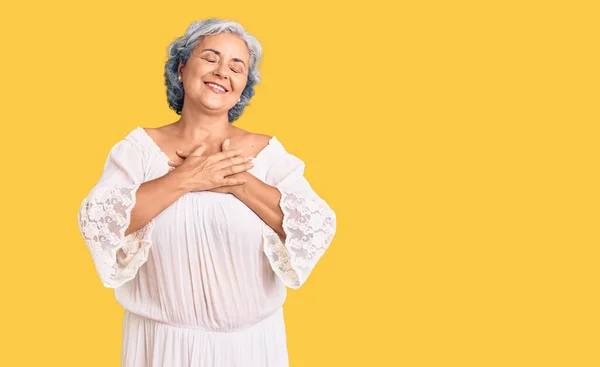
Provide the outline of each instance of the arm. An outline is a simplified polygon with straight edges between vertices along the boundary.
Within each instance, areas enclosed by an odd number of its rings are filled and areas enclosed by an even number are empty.
[[[117,288],[135,277],[139,269],[147,260],[149,250],[152,245],[150,238],[154,225],[154,217],[183,193],[172,174],[144,183],[145,152],[143,147],[134,139],[129,136],[112,147],[99,180],[82,202],[78,214],[78,223],[83,238],[95,264],[97,272],[103,285],[109,288]]]
[[[136,231],[148,223],[161,212],[186,193],[189,192],[182,183],[184,181],[174,176],[178,173],[170,172],[165,175],[156,179],[141,184],[136,193],[136,203],[131,212],[130,224],[125,232],[125,236]]]
[[[285,241],[286,236],[283,225],[284,214],[279,204],[281,200],[281,192],[275,187],[263,182],[253,175],[247,172],[238,174],[247,179],[246,183],[232,189],[232,193],[252,210],[270,227],[281,237],[282,241]]]
[[[263,250],[275,272],[285,285],[291,288],[298,288],[303,284],[331,242],[336,230],[336,217],[334,212],[325,201],[320,198],[312,188],[304,176],[304,163],[298,158],[286,152],[279,142],[275,141],[269,160],[269,166],[264,182],[248,172],[235,173],[227,177],[246,180],[244,184],[215,187],[209,191],[232,194],[245,204],[259,216],[265,224],[263,228]],[[171,161],[170,166],[177,167],[175,163]]]
[[[227,179],[223,177],[226,172],[237,173],[248,169],[247,159],[241,156],[241,151],[222,152],[208,157],[202,156],[205,146],[197,148],[178,171],[172,171],[159,178],[145,182],[145,167],[148,155],[143,145],[129,135],[111,149],[100,180],[83,201],[79,213],[79,227],[87,246],[91,253],[101,280],[105,287],[116,288],[134,278],[140,268],[147,260],[151,245],[151,236],[155,217],[179,198],[190,191],[209,189],[215,185],[240,185],[245,180]]]
[[[263,229],[263,251],[267,257],[274,271],[286,286],[295,289],[302,286],[332,241],[336,230],[336,217],[334,212],[325,201],[320,198],[310,185],[304,176],[304,163],[298,158],[286,152],[280,144],[276,143],[264,184],[258,179],[248,178],[247,182],[235,191],[234,195],[245,203],[260,216],[266,224]]]

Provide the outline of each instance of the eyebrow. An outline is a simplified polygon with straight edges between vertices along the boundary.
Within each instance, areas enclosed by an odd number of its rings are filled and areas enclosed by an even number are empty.
[[[206,48],[208,49],[204,49],[200,52],[209,51],[210,51],[216,54],[217,55],[221,55],[221,52],[214,49]],[[241,62],[244,66],[246,66],[243,60],[242,60],[238,58],[233,58],[233,60],[237,62]]]

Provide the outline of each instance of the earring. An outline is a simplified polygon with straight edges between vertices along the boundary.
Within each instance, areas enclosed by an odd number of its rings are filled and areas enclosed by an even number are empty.
[[[238,102],[242,101],[241,100],[241,99],[242,98],[238,99]]]
[[[182,79],[182,77],[183,76],[179,75],[178,79],[181,83]]]

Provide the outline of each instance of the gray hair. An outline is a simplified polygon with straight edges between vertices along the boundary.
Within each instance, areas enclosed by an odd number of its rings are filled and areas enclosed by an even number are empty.
[[[183,107],[184,97],[184,92],[183,83],[178,80],[178,66],[180,61],[185,65],[198,42],[206,35],[212,35],[220,33],[230,33],[238,35],[246,44],[249,50],[250,58],[250,64],[248,74],[247,83],[241,95],[241,100],[228,111],[228,117],[230,124],[238,119],[254,94],[255,94],[254,87],[260,80],[260,74],[258,68],[258,64],[262,57],[262,46],[254,36],[244,30],[244,29],[238,22],[221,20],[214,18],[194,22],[188,26],[184,35],[178,38],[168,46],[168,60],[165,65],[165,84],[167,88],[167,99],[170,108],[180,115]]]

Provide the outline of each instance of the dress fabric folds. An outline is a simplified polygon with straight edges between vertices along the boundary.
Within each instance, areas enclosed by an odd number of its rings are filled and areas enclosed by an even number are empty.
[[[124,308],[122,354],[122,366],[133,367],[183,366],[222,367],[232,366],[275,367],[289,366],[283,309],[287,288],[299,288],[306,280],[332,241],[336,228],[336,215],[328,204],[317,195],[305,178],[303,161],[288,152],[274,136],[254,159],[254,166],[249,172],[264,182],[277,188],[281,193],[280,206],[284,214],[283,225],[286,235],[285,241],[247,206],[233,195],[206,191],[187,193],[138,230],[125,236],[136,201],[136,193],[141,184],[164,175],[169,171],[169,160],[143,128],[137,127],[111,148],[100,179],[82,202],[78,215],[79,227],[102,284],[114,289],[116,300]]]

